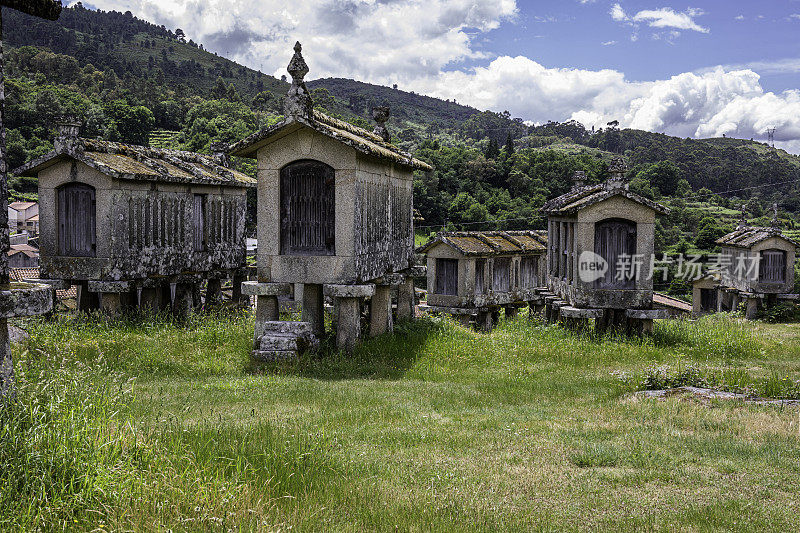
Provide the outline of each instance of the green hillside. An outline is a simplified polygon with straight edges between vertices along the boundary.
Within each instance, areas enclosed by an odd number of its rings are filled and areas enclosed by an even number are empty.
[[[680,244],[682,237],[695,247],[694,234],[703,218],[716,220],[716,234],[731,225],[727,217],[718,217],[715,209],[735,211],[744,203],[752,220],[760,219],[776,201],[791,228],[800,209],[800,158],[757,142],[737,139],[687,139],[613,126],[593,132],[574,121],[530,125],[506,112],[485,111],[407,91],[340,78],[309,81],[316,108],[371,130],[371,109],[376,105],[389,105],[393,113],[388,125],[395,144],[434,164],[436,171],[415,179],[415,205],[425,220],[421,227],[428,232],[444,226],[470,228],[541,228],[544,222],[538,210],[546,199],[566,191],[571,185],[569,177],[576,170],[586,170],[591,182],[606,178],[608,161],[623,154],[628,161],[634,190],[666,203],[686,200],[664,224],[664,243]],[[64,10],[59,22],[47,22],[9,10],[4,21],[7,52],[7,116],[9,161],[12,168],[49,150],[57,117],[67,114],[82,117],[84,136],[202,151],[213,141],[232,142],[279,120],[287,83],[206,51],[201,44],[186,40],[181,30],[157,26],[126,13],[88,10],[78,5]],[[12,180],[12,195],[21,198],[36,194],[35,180]],[[243,172],[255,172],[251,160],[235,161]]]

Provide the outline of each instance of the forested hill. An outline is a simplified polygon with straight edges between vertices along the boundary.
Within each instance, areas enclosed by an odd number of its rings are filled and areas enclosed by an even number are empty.
[[[316,108],[358,125],[372,128],[371,110],[374,105],[390,105],[393,114],[388,124],[396,144],[435,164],[436,171],[415,181],[415,202],[428,224],[483,224],[506,228],[540,226],[538,210],[545,199],[568,189],[571,172],[585,169],[593,180],[604,179],[607,161],[621,153],[627,157],[636,189],[655,198],[679,195],[691,196],[706,188],[723,193],[719,201],[730,207],[747,200],[755,216],[776,200],[785,211],[799,212],[800,159],[757,142],[731,139],[684,139],[642,131],[619,129],[615,123],[592,133],[577,122],[552,122],[534,126],[505,112],[484,111],[403,90],[338,78],[309,81]],[[3,21],[7,58],[7,115],[9,162],[12,168],[50,149],[56,117],[67,114],[82,118],[84,136],[202,151],[214,140],[232,142],[279,120],[287,83],[208,52],[181,31],[151,24],[126,13],[94,11],[78,5],[64,10],[57,23],[36,19],[5,9]],[[35,181],[15,180],[13,193],[18,197],[35,195]],[[241,170],[253,172],[251,161],[238,161]],[[287,63],[292,50],[287,47]]]

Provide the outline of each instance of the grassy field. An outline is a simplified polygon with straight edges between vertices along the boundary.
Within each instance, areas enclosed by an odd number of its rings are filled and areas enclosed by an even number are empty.
[[[0,530],[276,530],[355,531],[574,530],[797,531],[800,527],[800,410],[717,401],[709,404],[676,398],[663,401],[639,399],[630,394],[655,364],[677,371],[693,367],[757,388],[800,378],[800,326],[746,324],[727,318],[658,324],[655,336],[647,341],[579,336],[523,318],[503,323],[491,334],[476,333],[447,321],[425,320],[399,326],[395,334],[368,341],[350,358],[327,351],[321,356],[255,373],[248,365],[253,317],[233,315],[199,318],[182,327],[166,321],[57,320],[28,322],[30,341],[15,348],[20,393],[14,407],[3,413],[0,441]]]

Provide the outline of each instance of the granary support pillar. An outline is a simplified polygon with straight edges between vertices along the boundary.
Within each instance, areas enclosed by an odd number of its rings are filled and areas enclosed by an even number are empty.
[[[370,329],[369,333],[371,337],[377,336],[393,330],[393,325],[391,303],[391,285],[375,285],[375,290],[370,302]]]
[[[163,291],[158,280],[152,279],[146,279],[138,289],[138,304],[141,312],[156,314],[160,312],[162,308],[162,297]]]
[[[759,299],[752,295],[746,299],[746,308],[745,317],[748,319],[755,319],[757,315]]]
[[[102,310],[111,315],[119,314],[123,309],[124,295],[131,293],[131,283],[127,281],[89,281],[87,285],[89,292],[100,294],[100,306]]]
[[[266,283],[254,281],[246,281],[241,284],[241,293],[247,297],[256,296],[256,310],[255,323],[254,342],[258,340],[264,333],[264,327],[267,322],[279,321],[279,307],[278,296],[290,293],[290,287],[288,283]]]
[[[173,284],[172,305],[172,312],[174,316],[180,319],[186,319],[191,315],[194,305],[194,290],[195,284],[184,282],[177,282]]]
[[[250,297],[242,293],[242,285],[247,279],[247,274],[245,270],[235,270],[232,276],[232,301],[233,305],[238,306],[240,305],[245,306],[250,306]]]
[[[505,317],[508,319],[513,319],[517,317],[519,312],[519,308],[515,306],[506,306],[505,309]]]
[[[211,305],[218,304],[221,300],[222,288],[222,284],[221,279],[214,277],[216,278],[209,278],[207,281],[206,294],[205,301],[206,305]]]
[[[406,277],[404,281],[398,286],[397,307],[397,312],[398,320],[414,319],[416,306],[415,297],[415,290],[414,279],[411,277]]]
[[[311,324],[314,335],[320,337],[325,334],[324,323],[324,303],[323,288],[321,284],[304,284],[303,289],[302,312],[302,321]]]
[[[333,298],[335,302],[336,314],[336,337],[338,349],[350,354],[358,343],[361,335],[361,308],[363,300],[374,296],[377,288],[373,285],[324,285],[324,294]]]

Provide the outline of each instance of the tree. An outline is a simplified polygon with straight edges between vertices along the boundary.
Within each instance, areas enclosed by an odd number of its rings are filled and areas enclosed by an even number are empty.
[[[725,230],[719,226],[717,220],[711,217],[706,217],[701,220],[700,227],[695,240],[695,244],[698,249],[711,251],[717,248],[716,240],[723,236],[725,234]]]
[[[212,97],[219,99],[223,99],[227,97],[228,93],[228,87],[222,77],[218,76],[214,87],[212,91]]]
[[[675,194],[680,180],[680,170],[675,164],[670,161],[662,161],[651,165],[638,173],[636,177],[649,183],[651,187],[657,189],[661,194],[670,196]]]
[[[146,145],[148,140],[148,135],[154,126],[155,120],[153,113],[149,108],[142,106],[130,106],[123,100],[116,100],[107,105],[105,109],[105,114],[113,120],[121,140],[128,143]]]
[[[488,146],[485,155],[486,159],[496,159],[499,155],[499,150],[498,143],[492,138],[490,138]]]
[[[515,153],[514,143],[510,133],[507,136],[504,148],[504,150],[507,156],[509,156]]]

